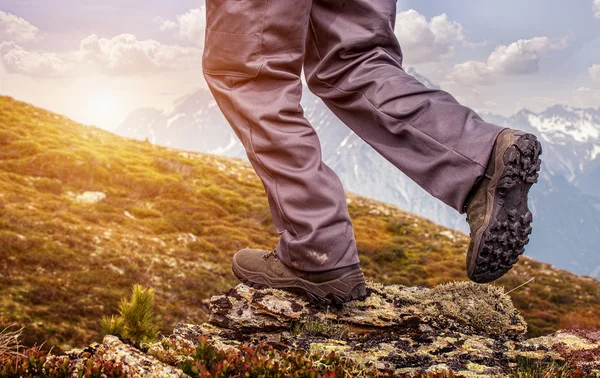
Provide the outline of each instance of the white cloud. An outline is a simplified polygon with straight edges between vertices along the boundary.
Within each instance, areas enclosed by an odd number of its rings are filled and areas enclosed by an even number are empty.
[[[180,70],[199,64],[201,57],[201,51],[197,48],[174,45],[166,45],[154,40],[139,41],[133,34],[121,34],[111,39],[101,38],[94,34],[81,41],[80,48],[76,53],[78,61],[92,65],[100,72],[111,74],[140,74],[156,72],[167,70]]]
[[[178,34],[180,37],[192,42],[197,46],[201,48],[204,44],[206,21],[206,9],[204,4],[199,8],[194,8],[183,14],[177,16],[177,22],[168,19],[164,19],[160,17],[155,18],[154,22],[158,24],[161,31],[166,31],[178,28]]]
[[[140,41],[132,34],[122,34],[110,39],[98,37],[95,33],[82,40],[79,49],[60,54],[28,51],[14,42],[1,42],[0,47],[0,61],[6,73],[50,77],[67,75],[72,76],[89,74],[95,72],[111,75],[141,75],[159,72],[183,70],[199,66],[201,59],[201,50],[197,48],[163,44],[154,40],[148,40]]]
[[[592,80],[600,82],[600,64],[593,64],[589,69],[589,73]]]
[[[600,18],[600,0],[593,0],[593,4],[592,5],[595,17],[598,18]]]
[[[407,11],[396,14],[395,33],[402,47],[404,53],[405,59],[414,64],[429,62],[438,62],[445,56],[451,55],[457,43],[468,44],[465,35],[465,31],[462,25],[456,22],[449,21],[446,14],[442,14],[433,18],[428,22],[426,18],[415,10],[412,9]]]
[[[593,107],[595,108],[599,106],[600,102],[600,90],[585,87],[581,87],[574,91],[575,105],[579,107]]]
[[[530,39],[523,39],[508,45],[497,46],[486,61],[476,61],[472,60],[464,63],[455,65],[449,74],[452,80],[464,85],[485,84],[492,84],[499,76],[520,75],[532,74],[539,71],[539,65],[540,55],[547,52],[562,49],[567,46],[567,38],[552,40],[547,37],[537,37]]]
[[[26,42],[35,39],[38,29],[27,21],[22,18],[12,14],[0,11],[0,42],[12,41],[21,42]]]
[[[162,18],[163,17],[155,17],[153,21],[155,23],[159,25],[159,29],[162,31],[170,30],[176,28],[178,24],[171,20]]]
[[[487,62],[477,61],[472,60],[454,66],[449,75],[451,81],[466,85],[479,84],[489,84],[493,83],[493,77],[492,72]]]
[[[38,77],[40,76],[49,77],[59,76],[65,73],[66,68],[64,60],[55,53],[49,53],[45,52],[41,53],[27,51],[14,42],[2,42],[0,45],[0,62],[3,67],[5,72],[9,74],[21,74]]]
[[[204,4],[201,8],[193,9],[184,14],[176,17],[180,27],[179,34],[199,46],[204,46],[204,40],[206,21],[206,12]]]

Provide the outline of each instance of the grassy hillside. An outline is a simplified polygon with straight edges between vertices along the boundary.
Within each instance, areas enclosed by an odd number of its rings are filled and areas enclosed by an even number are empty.
[[[43,342],[61,349],[88,344],[98,338],[100,316],[114,313],[120,298],[128,295],[134,282],[155,288],[158,314],[162,331],[169,332],[177,321],[197,323],[205,320],[207,299],[237,282],[230,270],[231,256],[245,246],[272,249],[278,240],[262,185],[249,164],[242,160],[174,150],[120,137],[94,127],[83,126],[61,116],[6,97],[0,97],[0,328],[13,323],[26,326],[24,343]],[[464,257],[468,240],[463,234],[442,227],[391,206],[347,193],[349,205],[362,263],[368,278],[387,283],[430,286],[450,280],[465,280]],[[510,294],[528,322],[532,336],[571,326],[600,325],[600,282],[555,269],[548,265],[525,258],[512,272],[497,283],[511,289],[535,277],[533,282]]]

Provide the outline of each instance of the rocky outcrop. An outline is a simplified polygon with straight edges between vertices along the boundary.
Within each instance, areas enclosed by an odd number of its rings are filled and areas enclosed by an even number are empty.
[[[278,350],[306,350],[314,354],[333,351],[360,364],[376,367],[379,371],[394,374],[417,372],[435,372],[451,370],[460,376],[473,377],[505,377],[522,361],[563,361],[582,369],[584,376],[595,376],[600,372],[600,331],[561,331],[552,335],[525,340],[526,324],[502,289],[494,286],[462,282],[442,285],[431,289],[419,287],[385,286],[373,283],[368,284],[369,295],[366,300],[349,303],[341,308],[315,306],[297,295],[274,289],[255,289],[241,284],[222,295],[213,297],[210,303],[210,321],[202,325],[178,324],[170,339],[187,348],[195,345],[202,336],[218,349],[235,351],[245,343],[256,344],[262,342],[272,345]],[[185,376],[182,372],[110,336],[94,351],[96,358],[122,363],[133,376],[157,376],[176,377]],[[159,343],[149,349],[152,354],[161,348]]]
[[[576,361],[578,356],[582,366],[590,373],[600,368],[600,339],[596,334],[563,331],[541,338],[525,340],[526,324],[502,288],[465,282],[445,284],[431,289],[419,287],[384,286],[369,282],[369,295],[366,300],[349,303],[342,308],[316,307],[295,294],[271,289],[257,290],[244,285],[239,285],[224,295],[213,297],[210,305],[211,315],[209,323],[199,326],[179,324],[174,332],[177,337],[192,341],[200,335],[208,335],[212,343],[223,348],[236,348],[240,343],[266,341],[288,349],[303,349],[315,352],[333,351],[359,362],[372,363],[380,370],[398,374],[419,371],[451,370],[458,374],[475,377],[500,376],[507,374],[516,366],[519,359],[547,359]]]

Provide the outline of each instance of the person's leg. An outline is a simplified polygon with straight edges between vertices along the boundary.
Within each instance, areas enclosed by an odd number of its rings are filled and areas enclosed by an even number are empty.
[[[537,180],[540,163],[541,146],[534,136],[487,123],[469,108],[460,104],[448,92],[428,88],[403,70],[401,48],[394,34],[396,0],[314,0],[311,13],[304,68],[308,85],[343,122],[384,157],[432,195],[462,213],[467,213],[471,231],[471,241],[467,253],[467,274],[475,282],[489,282],[505,274],[517,261],[529,239],[531,215],[526,203],[529,189]]]
[[[275,226],[281,237],[275,249],[276,255],[287,267],[306,272],[320,272],[357,265],[359,262],[352,224],[349,216],[343,187],[338,177],[321,159],[321,147],[316,132],[305,118],[300,103],[302,88],[300,76],[303,62],[308,24],[312,0],[284,1],[252,0],[236,1],[207,0],[207,30],[203,60],[203,72],[210,89],[218,105],[243,144],[249,159],[264,186]]]
[[[402,69],[402,52],[393,30],[396,12],[396,0],[315,0],[311,13],[311,28],[308,36],[304,70],[309,89],[323,100],[328,107],[349,127],[384,157],[432,195],[462,213],[465,200],[471,188],[484,171],[495,139],[502,128],[484,121],[472,110],[460,104],[447,92],[426,87]]]

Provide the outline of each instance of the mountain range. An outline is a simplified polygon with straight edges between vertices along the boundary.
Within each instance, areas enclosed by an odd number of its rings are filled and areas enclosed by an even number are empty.
[[[539,113],[523,110],[510,117],[482,113],[484,120],[503,126],[521,129],[538,135],[543,142],[542,169],[539,184],[532,188],[530,203],[534,217],[534,230],[525,254],[578,274],[600,278],[600,189],[600,108],[580,109],[558,105]],[[313,94],[305,89],[303,93],[302,104],[305,114],[316,130],[321,143],[323,160],[338,174],[346,190],[392,204],[446,226],[463,231],[468,231],[465,217],[431,196],[381,156],[348,128]],[[119,135],[147,140],[155,144],[192,151],[210,153],[247,159],[244,149],[218,108],[208,89],[199,89],[182,97],[167,109],[142,108],[132,112],[115,131]],[[409,72],[428,87],[440,88],[414,71]]]

